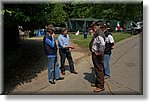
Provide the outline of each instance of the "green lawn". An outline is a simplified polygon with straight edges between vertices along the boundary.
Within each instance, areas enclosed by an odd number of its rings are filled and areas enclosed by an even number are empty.
[[[83,34],[81,35],[77,35],[69,33],[70,38],[73,43],[80,45],[84,47],[88,47],[89,45],[90,40],[92,39],[93,35],[88,35],[86,39],[84,39],[84,35]],[[112,33],[114,38],[115,42],[118,42],[129,37],[131,37],[131,34],[130,33],[120,32],[115,32],[117,33]]]
[[[118,32],[116,33],[112,33],[114,38],[115,42],[118,42],[122,40],[132,36],[131,33],[122,32]]]

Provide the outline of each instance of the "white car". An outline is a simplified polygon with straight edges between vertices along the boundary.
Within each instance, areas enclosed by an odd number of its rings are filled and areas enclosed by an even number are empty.
[[[140,33],[142,30],[141,26],[136,23],[131,23],[131,31],[135,33],[136,35],[136,33]]]
[[[137,22],[138,27],[142,29],[141,30],[143,29],[143,22]]]

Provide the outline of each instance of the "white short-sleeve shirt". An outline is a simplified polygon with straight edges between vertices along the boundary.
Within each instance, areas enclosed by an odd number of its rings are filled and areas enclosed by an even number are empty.
[[[110,43],[108,42],[113,43],[114,43],[114,39],[113,39],[112,35],[108,35],[108,37],[105,37],[105,43]]]

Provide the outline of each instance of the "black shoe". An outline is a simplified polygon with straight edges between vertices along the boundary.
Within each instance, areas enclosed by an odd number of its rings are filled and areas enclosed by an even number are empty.
[[[55,79],[58,80],[64,80],[64,77],[59,77],[61,78]]]
[[[73,71],[70,73],[78,74],[78,72],[74,71]]]
[[[49,81],[49,83],[54,84],[56,83],[53,81]]]

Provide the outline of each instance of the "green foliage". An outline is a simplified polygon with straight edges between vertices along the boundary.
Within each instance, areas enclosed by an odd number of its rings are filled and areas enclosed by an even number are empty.
[[[67,14],[64,10],[63,7],[65,7],[65,4],[63,4],[57,3],[59,4],[54,4],[54,6],[53,11],[50,13],[49,17],[50,17],[49,23],[53,23],[54,24],[59,25],[63,23],[64,23],[67,18]]]

